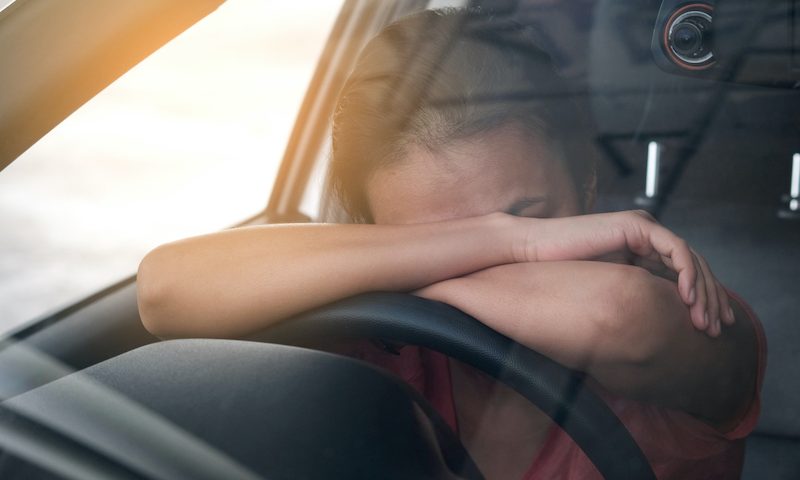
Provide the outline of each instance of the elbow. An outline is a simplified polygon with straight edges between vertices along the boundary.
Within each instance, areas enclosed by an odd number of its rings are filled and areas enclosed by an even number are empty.
[[[656,277],[640,267],[621,265],[615,279],[605,285],[613,291],[607,292],[607,298],[611,299],[602,322],[602,335],[613,340],[611,347],[618,361],[629,365],[644,367],[656,360],[662,352],[664,341],[669,336],[664,330],[671,327],[672,322],[662,321],[664,316],[673,314],[674,306],[671,297],[677,297],[677,287],[670,286],[671,282]]]
[[[171,303],[170,299],[172,295],[170,291],[166,265],[167,260],[163,246],[150,251],[141,261],[137,272],[136,282],[137,286],[137,302],[140,318],[145,329],[156,337],[163,338],[171,337],[170,314],[168,308]]]

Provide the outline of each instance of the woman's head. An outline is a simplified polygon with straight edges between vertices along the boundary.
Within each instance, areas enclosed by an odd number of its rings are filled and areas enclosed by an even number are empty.
[[[470,11],[425,11],[388,26],[366,46],[341,93],[334,117],[333,134],[333,155],[329,176],[329,187],[355,222],[408,223],[508,210],[518,197],[535,205],[534,198],[548,197],[549,207],[540,202],[541,215],[578,214],[591,199],[594,176],[593,164],[582,157],[567,155],[561,132],[582,128],[581,116],[571,101],[555,100],[553,94],[565,93],[564,80],[557,74],[548,56],[535,46],[529,29]]]

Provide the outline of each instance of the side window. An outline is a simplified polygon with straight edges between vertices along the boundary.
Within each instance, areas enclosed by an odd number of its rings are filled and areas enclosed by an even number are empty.
[[[64,306],[133,273],[143,255],[158,244],[227,227],[259,212],[266,204],[277,169],[306,88],[341,2],[285,2],[254,0],[231,0],[132,69],[61,123],[0,174],[0,333]]]

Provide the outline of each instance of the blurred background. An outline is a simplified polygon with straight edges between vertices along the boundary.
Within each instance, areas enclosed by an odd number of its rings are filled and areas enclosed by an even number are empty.
[[[266,204],[288,137],[315,66],[342,2],[334,0],[291,2],[272,0],[231,0],[139,64],[74,113],[0,173],[0,334],[70,304],[134,273],[143,254],[161,243],[228,227],[258,212]],[[11,2],[0,0],[0,8]]]

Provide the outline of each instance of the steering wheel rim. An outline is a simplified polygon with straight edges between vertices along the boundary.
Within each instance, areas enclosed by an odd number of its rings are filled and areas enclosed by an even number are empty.
[[[599,397],[583,385],[583,374],[573,371],[493,330],[460,310],[446,304],[402,293],[377,292],[364,294],[339,301],[305,313],[258,333],[249,339],[265,342],[296,345],[315,340],[338,340],[371,338],[414,345],[434,350],[479,369],[515,390],[537,406],[566,432],[585,453],[606,479],[656,479],[653,470],[640,448],[619,419]]]

